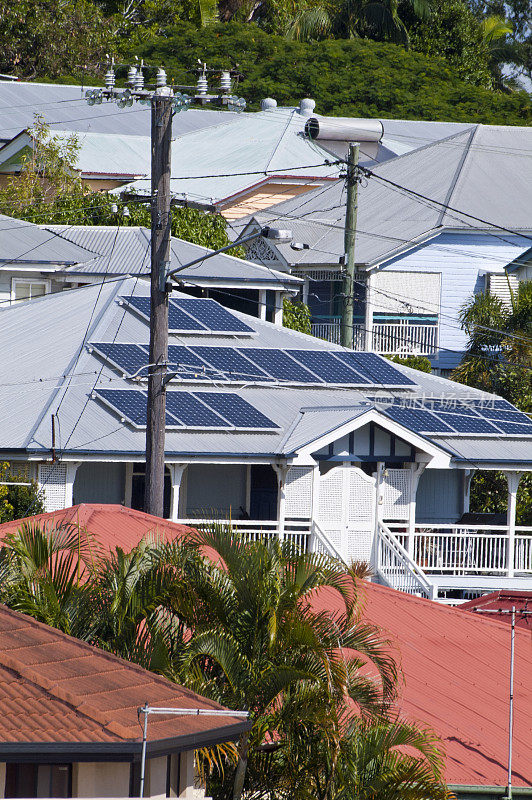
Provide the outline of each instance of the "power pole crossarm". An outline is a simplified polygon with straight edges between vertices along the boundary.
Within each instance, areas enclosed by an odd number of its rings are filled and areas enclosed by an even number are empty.
[[[353,348],[354,323],[354,287],[355,265],[355,242],[357,218],[357,199],[359,147],[359,143],[349,143],[347,166],[347,202],[344,241],[344,251],[343,310],[341,324],[341,346]]]

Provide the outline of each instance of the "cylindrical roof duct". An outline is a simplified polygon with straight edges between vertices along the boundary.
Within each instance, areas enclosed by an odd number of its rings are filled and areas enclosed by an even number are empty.
[[[305,123],[305,133],[312,139],[351,142],[379,142],[384,134],[383,123],[377,119],[326,117],[312,117]]]

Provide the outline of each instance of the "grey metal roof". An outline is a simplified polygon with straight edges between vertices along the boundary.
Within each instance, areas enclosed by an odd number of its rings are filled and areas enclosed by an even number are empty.
[[[105,458],[112,454],[119,459],[133,458],[144,454],[145,432],[122,423],[117,415],[91,396],[94,389],[131,387],[131,383],[84,345],[91,342],[148,342],[148,324],[117,301],[122,295],[147,295],[146,285],[132,277],[114,282],[50,295],[11,308],[0,314],[0,341],[5,379],[0,388],[0,448],[6,455],[14,449],[40,455],[48,455],[51,445],[50,415],[57,412],[58,450],[81,457]],[[167,431],[166,446],[167,457],[208,458],[270,457],[302,445],[311,434],[315,438],[361,413],[361,403],[368,399],[362,391],[329,386],[296,388],[283,385],[217,385],[201,381],[191,387],[214,391],[236,391],[280,426],[276,432]],[[253,337],[213,336],[210,344],[271,347],[292,347],[317,350],[339,350],[337,346],[234,312],[257,332]],[[451,393],[455,396],[478,397],[484,394],[439,378],[403,368],[399,368],[417,381],[414,393]],[[476,439],[470,458],[481,459],[485,452],[492,453],[493,441]],[[171,343],[206,344],[205,335],[171,336]],[[315,407],[316,413],[305,411],[300,430],[301,410]],[[503,436],[504,445],[518,440]],[[367,394],[375,393],[375,387],[370,387]]]
[[[67,85],[24,82],[0,81],[0,141],[9,141],[21,131],[33,125],[36,114],[42,116],[52,128],[59,130],[139,136],[149,136],[151,127],[150,109],[136,104],[130,108],[120,109],[113,103],[104,103],[100,105],[88,106],[84,98],[87,87]],[[227,120],[230,115],[225,111],[191,109],[185,114],[176,115],[174,119],[174,132],[182,133],[215,124],[221,120]]]
[[[75,274],[97,276],[136,275],[147,275],[150,270],[150,232],[146,228],[135,226],[126,227],[49,225],[46,230],[58,234],[57,241],[67,241],[98,254],[92,261],[71,266],[65,272],[71,275]],[[268,288],[300,285],[301,280],[296,277],[226,254],[218,254],[181,273],[181,278],[192,284],[212,282],[222,286],[226,282],[262,284]],[[171,244],[171,267],[175,268],[208,254],[213,250],[173,237]]]
[[[81,245],[65,240],[35,224],[0,214],[0,267],[16,263],[30,263],[37,262],[49,264],[66,265],[91,261],[94,257],[94,253]]]
[[[383,262],[442,230],[493,230],[497,235],[506,236],[497,226],[525,232],[532,230],[532,128],[477,125],[470,129],[373,167],[373,172],[401,186],[486,221],[488,225],[419,198],[371,177],[359,187],[356,251],[356,263],[370,265]],[[317,189],[239,221],[239,229],[253,219],[264,225],[275,219],[278,226],[284,223],[292,228],[296,239],[309,243],[310,249],[295,254],[285,246],[277,247],[288,262],[295,265],[314,264],[336,264],[344,251],[345,192],[342,182],[321,190]]]

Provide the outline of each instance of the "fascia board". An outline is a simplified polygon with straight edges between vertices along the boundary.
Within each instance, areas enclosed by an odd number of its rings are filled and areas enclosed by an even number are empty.
[[[348,422],[343,424],[299,449],[293,464],[304,463],[299,459],[311,458],[311,453],[321,449],[335,441],[369,423],[374,422],[387,431],[394,434],[431,457],[430,467],[444,469],[449,467],[451,456],[425,438],[415,433],[372,408]]]

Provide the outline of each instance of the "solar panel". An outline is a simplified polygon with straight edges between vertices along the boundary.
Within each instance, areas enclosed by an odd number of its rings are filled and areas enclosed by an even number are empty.
[[[235,316],[214,300],[199,298],[193,298],[189,299],[176,299],[171,301],[171,305],[189,314],[206,328],[211,331],[222,332],[247,333],[254,333],[254,330]]]
[[[97,394],[116,410],[123,416],[137,426],[145,426],[147,415],[147,396],[141,391],[113,389],[114,390],[98,389]]]
[[[512,422],[504,420],[497,420],[493,422],[505,433],[518,434],[526,434],[530,435],[532,432],[532,421],[528,420],[528,423],[522,423]]]
[[[185,380],[207,380],[215,378],[221,380],[221,376],[213,370],[198,357],[193,350],[181,345],[169,345],[168,350],[168,355],[169,369],[170,373],[177,371],[176,377]]]
[[[344,362],[350,367],[355,370],[370,384],[397,386],[410,385],[415,385],[414,381],[407,377],[398,370],[386,359],[374,353],[357,353],[350,351],[334,351],[334,356]]]
[[[417,432],[452,432],[452,429],[443,421],[428,411],[422,409],[404,408],[397,406],[392,406],[385,409],[385,413],[392,419],[401,424]]]
[[[345,363],[335,358],[333,354],[325,351],[297,350],[288,350],[287,352],[294,358],[319,377],[328,383],[351,384],[365,384],[367,383],[358,373],[354,371]]]
[[[453,427],[456,431],[464,433],[496,433],[497,429],[487,420],[477,417],[463,415],[456,413],[448,413],[440,412],[439,418]]]
[[[245,400],[235,393],[220,393],[196,392],[195,396],[200,399],[221,415],[237,428],[268,429],[277,428],[274,422],[260,412]]]
[[[194,353],[214,367],[218,369],[224,375],[227,380],[250,381],[271,381],[271,378],[255,364],[246,359],[242,354],[243,351],[228,347],[199,346],[194,348]]]
[[[176,305],[174,300],[170,300],[169,305],[169,331],[174,332],[189,332],[193,331],[206,332],[207,328]],[[140,297],[130,296],[122,298],[149,322],[150,318],[150,297]]]
[[[292,358],[282,351],[277,349],[257,348],[246,348],[245,351],[247,357],[275,379],[293,383],[321,383],[322,381],[317,378]]]
[[[224,420],[210,408],[188,392],[179,391],[167,392],[166,399],[166,405],[167,411],[178,419],[185,427],[226,428],[230,427],[230,424]]]
[[[139,376],[146,377],[148,369],[147,367],[149,358],[147,352],[139,344],[107,343],[91,343],[90,346],[94,348],[113,364],[121,369],[126,376]]]

